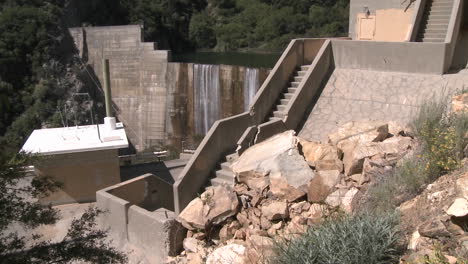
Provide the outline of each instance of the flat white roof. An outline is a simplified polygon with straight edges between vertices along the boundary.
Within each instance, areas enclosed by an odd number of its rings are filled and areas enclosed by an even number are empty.
[[[34,130],[23,146],[22,151],[30,153],[35,153],[45,155],[61,154],[91,151],[114,149],[124,148],[128,147],[128,140],[122,123],[116,123],[116,130],[107,130],[103,123],[99,125],[99,134],[97,125],[42,129]]]

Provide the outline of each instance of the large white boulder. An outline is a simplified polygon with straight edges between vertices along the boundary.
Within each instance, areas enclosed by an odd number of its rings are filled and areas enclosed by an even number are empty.
[[[198,198],[196,198],[190,202],[187,206],[179,215],[179,220],[183,226],[190,230],[199,229],[205,229],[205,227],[214,224],[216,225],[221,223],[231,216],[235,215],[238,211],[239,203],[237,196],[233,190],[228,186],[211,186]]]

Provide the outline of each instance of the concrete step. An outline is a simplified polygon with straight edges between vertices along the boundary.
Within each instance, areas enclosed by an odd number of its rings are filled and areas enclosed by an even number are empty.
[[[307,71],[297,71],[298,76],[305,76],[305,75]]]
[[[441,24],[428,24],[423,28],[426,30],[444,30],[446,32],[448,29],[448,23],[447,25]]]
[[[234,181],[235,176],[233,172],[231,171],[223,170],[219,170],[215,172],[216,176],[216,178],[225,179],[223,180],[232,181],[230,180]]]
[[[280,99],[280,104],[283,105],[287,105],[288,104],[290,100],[288,99]]]
[[[422,42],[444,42],[445,40],[446,39],[438,38],[424,38],[423,37]]]
[[[446,16],[450,16],[451,14],[451,9],[449,8],[445,8],[447,9],[434,9],[426,11],[426,15],[433,15]]]
[[[438,20],[445,21],[449,21],[450,19],[450,14],[442,15],[434,14],[430,13],[432,14],[429,14],[428,19],[429,21]]]
[[[304,65],[300,67],[301,71],[307,71],[309,69],[309,65]]]
[[[284,95],[285,99],[289,99],[288,100],[292,98],[294,94],[292,93],[284,93]]]
[[[429,19],[426,24],[429,25],[434,24],[447,25],[447,27],[449,23],[449,19]]]
[[[231,187],[234,183],[235,182],[230,183],[229,181],[222,179],[218,178],[214,178],[210,180],[211,185],[214,186],[227,186],[231,185]]]
[[[223,170],[228,170],[228,171],[232,169],[230,167],[231,163],[229,162],[224,162],[220,164],[220,168]]]
[[[284,112],[286,109],[286,105],[277,105],[277,110],[281,112]]]
[[[295,93],[297,89],[296,87],[288,87],[287,90],[288,93]]]
[[[290,85],[291,83],[291,87],[298,87],[300,83],[301,82],[291,82]]]
[[[302,76],[296,76],[295,78],[294,76],[294,81],[297,82],[301,82],[303,78]]]
[[[284,112],[278,111],[274,111],[273,113],[273,117],[276,117],[282,119],[284,114],[282,113]]]
[[[423,36],[425,38],[438,38],[445,39],[446,35],[447,34],[441,33],[443,34],[439,33],[424,33],[420,36]]]
[[[425,29],[424,28],[423,33],[428,34],[442,34],[446,35],[447,33],[447,29]]]
[[[226,157],[226,161],[231,163],[237,160],[239,157],[237,153],[233,153],[225,156]]]

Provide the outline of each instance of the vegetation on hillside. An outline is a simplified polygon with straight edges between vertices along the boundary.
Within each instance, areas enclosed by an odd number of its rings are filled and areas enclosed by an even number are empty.
[[[382,179],[369,190],[368,200],[365,206],[374,210],[382,211],[393,210],[401,203],[414,197],[422,192],[427,184],[435,181],[441,176],[454,170],[460,167],[464,149],[468,142],[466,135],[468,128],[468,113],[448,114],[446,98],[436,101],[429,101],[423,104],[418,115],[412,122],[412,128],[414,132],[414,136],[422,142],[422,148],[416,151],[413,156],[406,159],[396,170],[390,177],[386,177]]]
[[[312,226],[302,237],[291,241],[285,241],[277,245],[278,257],[273,260],[272,263],[290,264],[333,264],[337,263],[356,264],[366,263],[373,264],[382,264],[397,263],[403,248],[400,242],[401,236],[397,228],[398,222],[398,218],[394,215],[387,214],[383,215],[376,215],[363,213],[354,215],[333,217],[316,226]]]
[[[92,0],[85,3],[76,2],[74,7],[78,10],[72,22],[75,26],[81,23],[88,25],[106,25],[136,23],[142,23],[145,28],[144,32],[146,40],[158,42],[161,48],[167,48],[177,52],[187,52],[194,48],[203,49],[213,49],[219,51],[230,51],[242,49],[259,49],[268,51],[281,50],[292,38],[301,37],[347,36],[348,28],[348,16],[349,0],[296,0],[292,1],[276,0],[198,0],[194,1],[180,0],[140,0],[134,1],[122,0],[118,1],[110,0]]]

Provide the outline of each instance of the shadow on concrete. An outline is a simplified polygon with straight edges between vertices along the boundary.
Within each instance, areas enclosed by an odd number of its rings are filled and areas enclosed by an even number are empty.
[[[150,173],[154,175],[168,183],[173,184],[177,179],[179,175],[182,171],[188,161],[187,159],[178,159],[176,160],[164,161],[141,164],[122,166],[121,165],[120,170],[121,182],[126,181],[140,176],[146,174]]]
[[[333,64],[332,64],[327,74],[323,79],[320,85],[320,87],[314,96],[303,115],[303,117],[301,121],[297,126],[296,131],[301,131],[303,128],[311,113],[313,109],[317,103],[323,91],[327,84],[335,69],[335,65]],[[334,61],[333,54],[331,59],[332,63]]]

